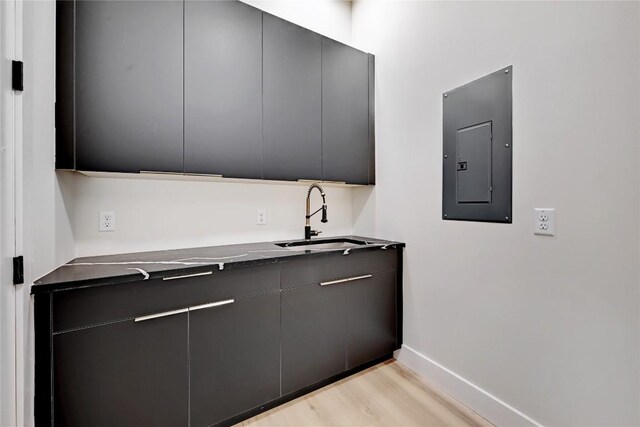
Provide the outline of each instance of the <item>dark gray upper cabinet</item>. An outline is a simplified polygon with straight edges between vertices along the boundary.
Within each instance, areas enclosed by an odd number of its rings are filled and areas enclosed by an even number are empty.
[[[346,321],[345,304],[345,284],[340,284],[325,286],[316,284],[284,290],[281,292],[282,356],[282,394],[295,391],[342,372],[346,369],[345,354]]]
[[[375,148],[375,58],[373,54],[368,54],[369,63],[368,70],[368,83],[369,87],[368,94],[368,103],[369,131],[368,135],[369,147],[369,185],[375,184],[376,180]]]
[[[191,426],[197,427],[213,425],[280,396],[280,294],[277,292],[235,300],[233,303],[190,311],[189,329],[190,333],[190,366]]]
[[[75,84],[76,168],[80,170],[124,172],[154,171],[181,172],[183,168],[183,1],[104,1],[84,0],[76,2],[75,29]]]
[[[347,367],[350,369],[391,353],[398,347],[397,338],[397,321],[396,278],[398,273],[394,270],[375,273],[369,278],[349,282],[346,288],[347,336]]]
[[[328,38],[322,38],[322,159],[323,179],[327,181],[342,181],[355,184],[369,184],[369,113],[368,54]]]
[[[313,179],[318,180],[322,179],[321,155],[322,150],[321,93],[321,36],[311,31],[271,15],[263,13],[263,170],[265,179],[284,180]]]
[[[75,129],[74,106],[74,36],[75,3],[71,1],[58,1],[56,5],[56,26],[57,30],[56,45],[57,65],[56,74],[56,152],[55,165],[57,169],[75,169],[75,156],[74,137]]]
[[[137,322],[132,320],[53,335],[54,426],[141,426],[145,425],[162,426],[188,426],[188,332],[187,313]]]
[[[372,56],[238,1],[158,0],[113,1],[109,0],[57,0],[56,33],[56,168],[111,172],[162,172],[221,175],[225,177],[276,180],[320,180],[364,184],[375,184],[374,63]]]
[[[185,121],[184,160],[186,173],[220,174],[227,177],[262,178],[262,12],[241,2],[233,1],[185,1],[185,55],[184,59]]]

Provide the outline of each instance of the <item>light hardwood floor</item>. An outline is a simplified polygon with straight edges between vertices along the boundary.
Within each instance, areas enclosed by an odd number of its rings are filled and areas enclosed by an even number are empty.
[[[438,389],[427,384],[416,374],[396,361],[388,361],[373,367],[247,420],[238,425],[245,427],[274,426],[285,427],[326,426],[472,426],[493,426],[489,422]]]

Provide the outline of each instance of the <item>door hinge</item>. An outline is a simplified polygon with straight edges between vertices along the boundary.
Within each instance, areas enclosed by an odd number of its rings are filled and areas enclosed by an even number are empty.
[[[24,265],[23,256],[18,256],[13,258],[13,281],[14,285],[23,284],[24,282]]]
[[[23,91],[24,89],[23,61],[19,61],[13,60],[12,63],[12,89],[15,91]]]

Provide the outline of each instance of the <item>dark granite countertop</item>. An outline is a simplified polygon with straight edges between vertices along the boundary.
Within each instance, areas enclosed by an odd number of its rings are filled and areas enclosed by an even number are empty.
[[[136,281],[142,279],[152,279],[175,275],[193,273],[213,267],[219,270],[272,263],[282,260],[303,256],[308,257],[346,252],[344,248],[334,249],[285,248],[277,245],[288,241],[277,241],[267,242],[192,248],[77,258],[35,281],[31,289],[32,294],[43,293],[78,288]],[[385,249],[395,247],[404,247],[405,243],[355,236],[340,236],[336,237],[319,238],[314,240],[338,239],[342,238],[363,241],[367,244],[349,248],[347,252]]]

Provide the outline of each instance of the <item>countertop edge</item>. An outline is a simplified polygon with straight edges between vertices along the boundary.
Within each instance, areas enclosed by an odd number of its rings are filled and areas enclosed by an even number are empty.
[[[103,276],[103,277],[46,283],[39,283],[46,277],[59,269],[72,264],[83,257],[75,259],[58,267],[51,272],[35,281],[30,290],[32,296],[63,291],[117,284],[131,283],[136,281],[161,279],[166,277],[197,273],[202,271],[234,269],[273,264],[299,258],[319,257],[335,255],[345,251],[342,249],[315,252],[293,253],[284,252],[274,256],[250,260],[240,260],[224,262],[223,268],[219,268],[217,263],[202,265],[186,265],[182,268],[169,269],[160,271],[150,272],[148,278],[144,279],[139,271],[124,275]],[[350,248],[348,252],[356,252],[378,250],[391,246],[393,249],[398,248],[402,249],[406,247],[406,243],[351,235],[349,236],[338,236],[330,238],[342,238],[359,239],[376,242],[371,244]],[[214,249],[233,245],[221,245],[201,248],[186,248],[183,250]],[[259,242],[246,244],[251,245],[261,244],[271,245],[283,242]],[[115,254],[106,256],[119,256]],[[161,250],[157,253],[165,252]]]

